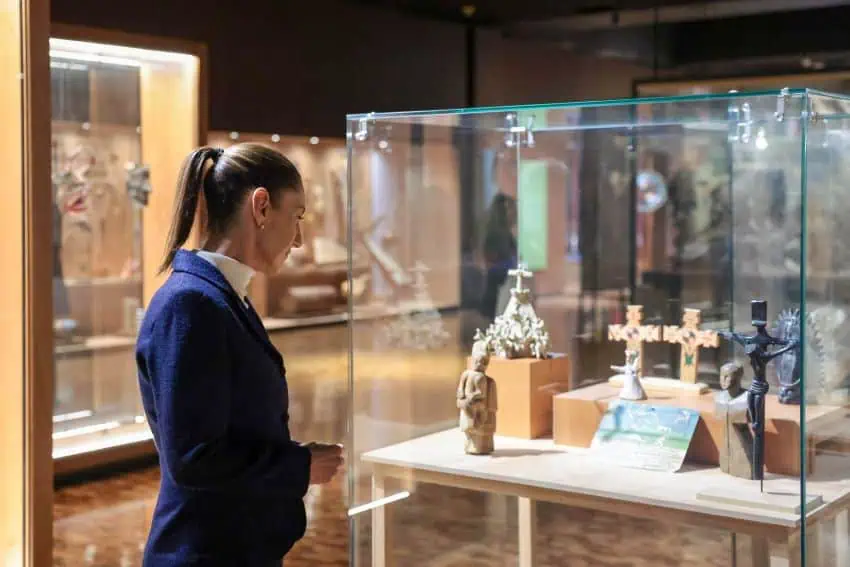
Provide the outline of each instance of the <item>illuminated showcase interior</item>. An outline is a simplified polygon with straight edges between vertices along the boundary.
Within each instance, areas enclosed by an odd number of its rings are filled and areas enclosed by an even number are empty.
[[[412,188],[427,186],[418,163],[431,144],[447,144],[471,199],[450,242],[461,254],[445,256],[433,232],[402,245],[403,265],[462,272],[460,328],[448,334],[439,313],[426,309],[380,323],[355,321],[351,325],[352,428],[348,441],[354,565],[460,565],[476,556],[487,566],[515,555],[521,567],[554,563],[572,550],[536,538],[555,504],[579,514],[615,514],[627,526],[646,519],[688,529],[688,538],[711,543],[713,554],[688,558],[688,566],[726,566],[744,557],[756,565],[841,565],[850,563],[848,421],[850,369],[846,337],[850,315],[847,256],[841,251],[850,203],[843,195],[850,101],[842,97],[795,89],[755,94],[739,93],[528,107],[350,116],[348,128],[354,194],[365,189],[358,174],[377,146],[398,143],[407,149],[407,159],[386,163],[386,179],[405,179]],[[467,363],[444,377],[443,399],[425,398],[405,380],[370,380],[362,370],[380,355],[415,368],[448,353]],[[422,547],[417,531],[436,522],[441,508],[474,515],[482,520]],[[456,206],[432,190],[392,204],[411,224],[422,209]],[[742,348],[761,326],[777,341],[755,349]],[[670,560],[667,551],[632,549],[627,556],[639,560],[648,552],[661,564]],[[481,495],[456,511],[451,496],[457,489]],[[355,216],[381,215],[377,208],[350,197]],[[598,543],[616,535],[593,532],[588,549]],[[361,242],[349,242],[356,255]]]
[[[58,474],[91,464],[117,450],[124,457],[151,450],[151,437],[143,415],[136,377],[134,349],[137,326],[147,300],[160,281],[156,272],[168,229],[179,163],[200,140],[200,55],[84,41],[71,34],[72,40],[62,36],[50,39],[50,65],[52,89],[52,176],[54,200],[53,285],[55,356],[54,457]]]

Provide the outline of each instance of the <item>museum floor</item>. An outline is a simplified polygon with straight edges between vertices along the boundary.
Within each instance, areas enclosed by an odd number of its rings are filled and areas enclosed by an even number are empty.
[[[671,525],[650,519],[636,519],[540,504],[537,538],[538,566],[661,567],[667,566],[718,567],[731,565],[732,538],[726,533]],[[421,485],[414,487],[410,498],[396,504],[397,524],[393,547],[397,564],[404,567],[499,567],[516,565],[517,535],[515,500],[460,490]],[[138,566],[158,485],[158,471],[153,468],[59,489],[55,499],[55,567],[123,567]],[[392,432],[403,438],[413,436],[418,425],[426,426],[454,420],[454,391],[465,353],[460,347],[395,356],[390,352],[368,352],[368,345],[358,339],[356,347],[365,351],[355,364],[355,432],[371,423],[357,418],[366,414],[376,430],[392,422],[409,424]],[[347,385],[347,333],[345,327],[332,326],[275,333],[272,337],[286,357],[291,396],[293,433],[299,438],[344,442],[350,401]],[[349,564],[349,527],[346,512],[347,479],[339,478],[330,486],[312,489],[306,500],[310,525],[305,539],[296,546],[287,561],[286,566],[343,566]],[[369,516],[364,513],[357,522],[357,549],[368,566]],[[357,481],[356,503],[368,502],[368,477]],[[357,439],[358,449],[383,440],[382,433],[369,431],[372,438]],[[450,332],[456,333],[461,324],[457,315],[444,318]],[[366,341],[376,325],[363,323],[358,336]],[[747,538],[738,538],[738,559],[746,557]],[[554,324],[556,314],[541,314]]]

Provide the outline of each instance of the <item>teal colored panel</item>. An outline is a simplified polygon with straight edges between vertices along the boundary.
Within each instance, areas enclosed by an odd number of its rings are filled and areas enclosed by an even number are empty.
[[[546,162],[533,160],[524,160],[520,163],[519,178],[518,219],[518,237],[519,261],[525,264],[530,271],[546,270],[548,257],[548,171]]]

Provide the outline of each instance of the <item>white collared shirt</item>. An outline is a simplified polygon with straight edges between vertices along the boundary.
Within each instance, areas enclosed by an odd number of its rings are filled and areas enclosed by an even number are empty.
[[[197,250],[197,255],[212,264],[218,269],[244,302],[248,294],[248,288],[255,272],[252,268],[228,256],[219,253],[202,250]]]

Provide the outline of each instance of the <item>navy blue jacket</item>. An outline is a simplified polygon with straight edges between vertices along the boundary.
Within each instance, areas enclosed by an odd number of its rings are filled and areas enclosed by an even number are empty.
[[[179,251],[170,276],[151,301],[139,332],[136,355],[143,403],[160,458],[161,484],[143,563],[144,567],[223,566],[251,567],[279,560],[305,534],[306,520],[303,498],[309,485],[310,451],[291,439],[288,424],[288,392],[283,361],[253,309],[247,308],[218,269],[192,252]]]

